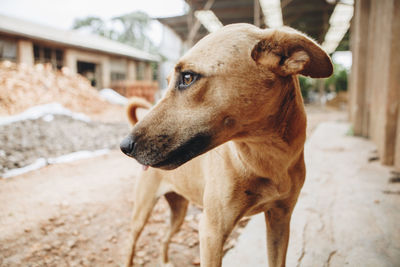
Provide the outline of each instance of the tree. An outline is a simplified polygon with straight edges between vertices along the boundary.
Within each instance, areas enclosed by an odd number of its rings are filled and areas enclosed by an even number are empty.
[[[343,91],[347,91],[348,81],[348,75],[347,71],[342,65],[338,64],[334,64],[334,72],[332,76],[327,79],[326,78],[325,84],[326,88],[332,88],[337,92]]]
[[[146,34],[146,30],[148,30],[151,19],[146,13],[138,11],[139,12],[134,12],[112,18],[113,22],[118,22],[122,25],[124,30],[118,37],[118,41],[128,44],[141,49],[149,50],[151,43]]]
[[[154,52],[156,52],[156,48],[146,34],[149,29],[151,18],[145,13],[140,11],[136,11],[127,14],[115,17],[110,20],[103,20],[98,17],[91,16],[84,18],[79,18],[74,21],[73,29],[83,29],[88,31],[93,34],[97,34],[116,41],[130,45],[139,49]]]
[[[93,16],[88,16],[90,17],[75,19],[73,26],[73,29],[84,29],[93,34],[95,34],[103,36],[110,39],[114,39],[113,36],[114,32],[112,29],[108,29],[105,22],[101,18]]]

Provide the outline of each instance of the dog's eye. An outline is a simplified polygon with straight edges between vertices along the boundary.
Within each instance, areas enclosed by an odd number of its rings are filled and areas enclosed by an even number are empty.
[[[190,85],[192,83],[193,79],[193,75],[189,73],[187,73],[183,75],[183,84],[186,85]]]
[[[179,90],[185,89],[195,82],[198,79],[199,75],[195,73],[189,72],[182,72],[180,76],[178,87]]]

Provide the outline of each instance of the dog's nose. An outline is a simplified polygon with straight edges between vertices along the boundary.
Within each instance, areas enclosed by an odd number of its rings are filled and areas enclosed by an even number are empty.
[[[134,149],[134,140],[132,136],[130,135],[129,135],[123,139],[120,144],[120,148],[123,153],[129,156],[132,156],[132,153]]]

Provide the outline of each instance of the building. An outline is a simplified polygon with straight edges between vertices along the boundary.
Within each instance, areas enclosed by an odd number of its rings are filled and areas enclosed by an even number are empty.
[[[124,44],[99,36],[86,34],[82,34],[77,31],[69,30],[62,30],[33,23],[18,19],[0,15],[0,60],[8,60],[31,65],[38,63],[51,63],[53,67],[59,69],[63,67],[68,67],[71,71],[79,73],[87,77],[95,87],[100,88],[112,87],[112,84],[121,80],[128,81],[134,81],[139,80],[148,81],[152,81],[154,77],[151,63],[160,61],[159,57]]]

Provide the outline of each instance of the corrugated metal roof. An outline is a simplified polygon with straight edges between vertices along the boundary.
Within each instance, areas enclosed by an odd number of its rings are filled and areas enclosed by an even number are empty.
[[[332,4],[325,0],[281,0],[281,6],[284,25],[290,26],[305,33],[321,43],[324,41],[324,37],[329,27],[329,19],[334,9],[336,2]],[[235,23],[254,23],[254,0],[215,0],[210,10],[214,12],[223,25]],[[188,14],[180,16],[161,18],[157,18],[160,22],[174,30],[182,40],[186,40],[190,31],[188,24]],[[207,0],[185,0],[195,12],[197,10],[202,10],[207,2]],[[209,33],[202,25],[194,39],[195,43]],[[265,28],[264,19],[264,14],[260,11],[261,28]]]
[[[85,49],[95,50],[103,52],[147,61],[160,61],[160,57],[124,44],[100,36],[88,34],[81,34],[80,32],[72,30],[63,30],[34,23],[19,19],[6,16],[0,14],[0,32],[21,36],[33,39],[53,42],[69,46],[77,47]]]

